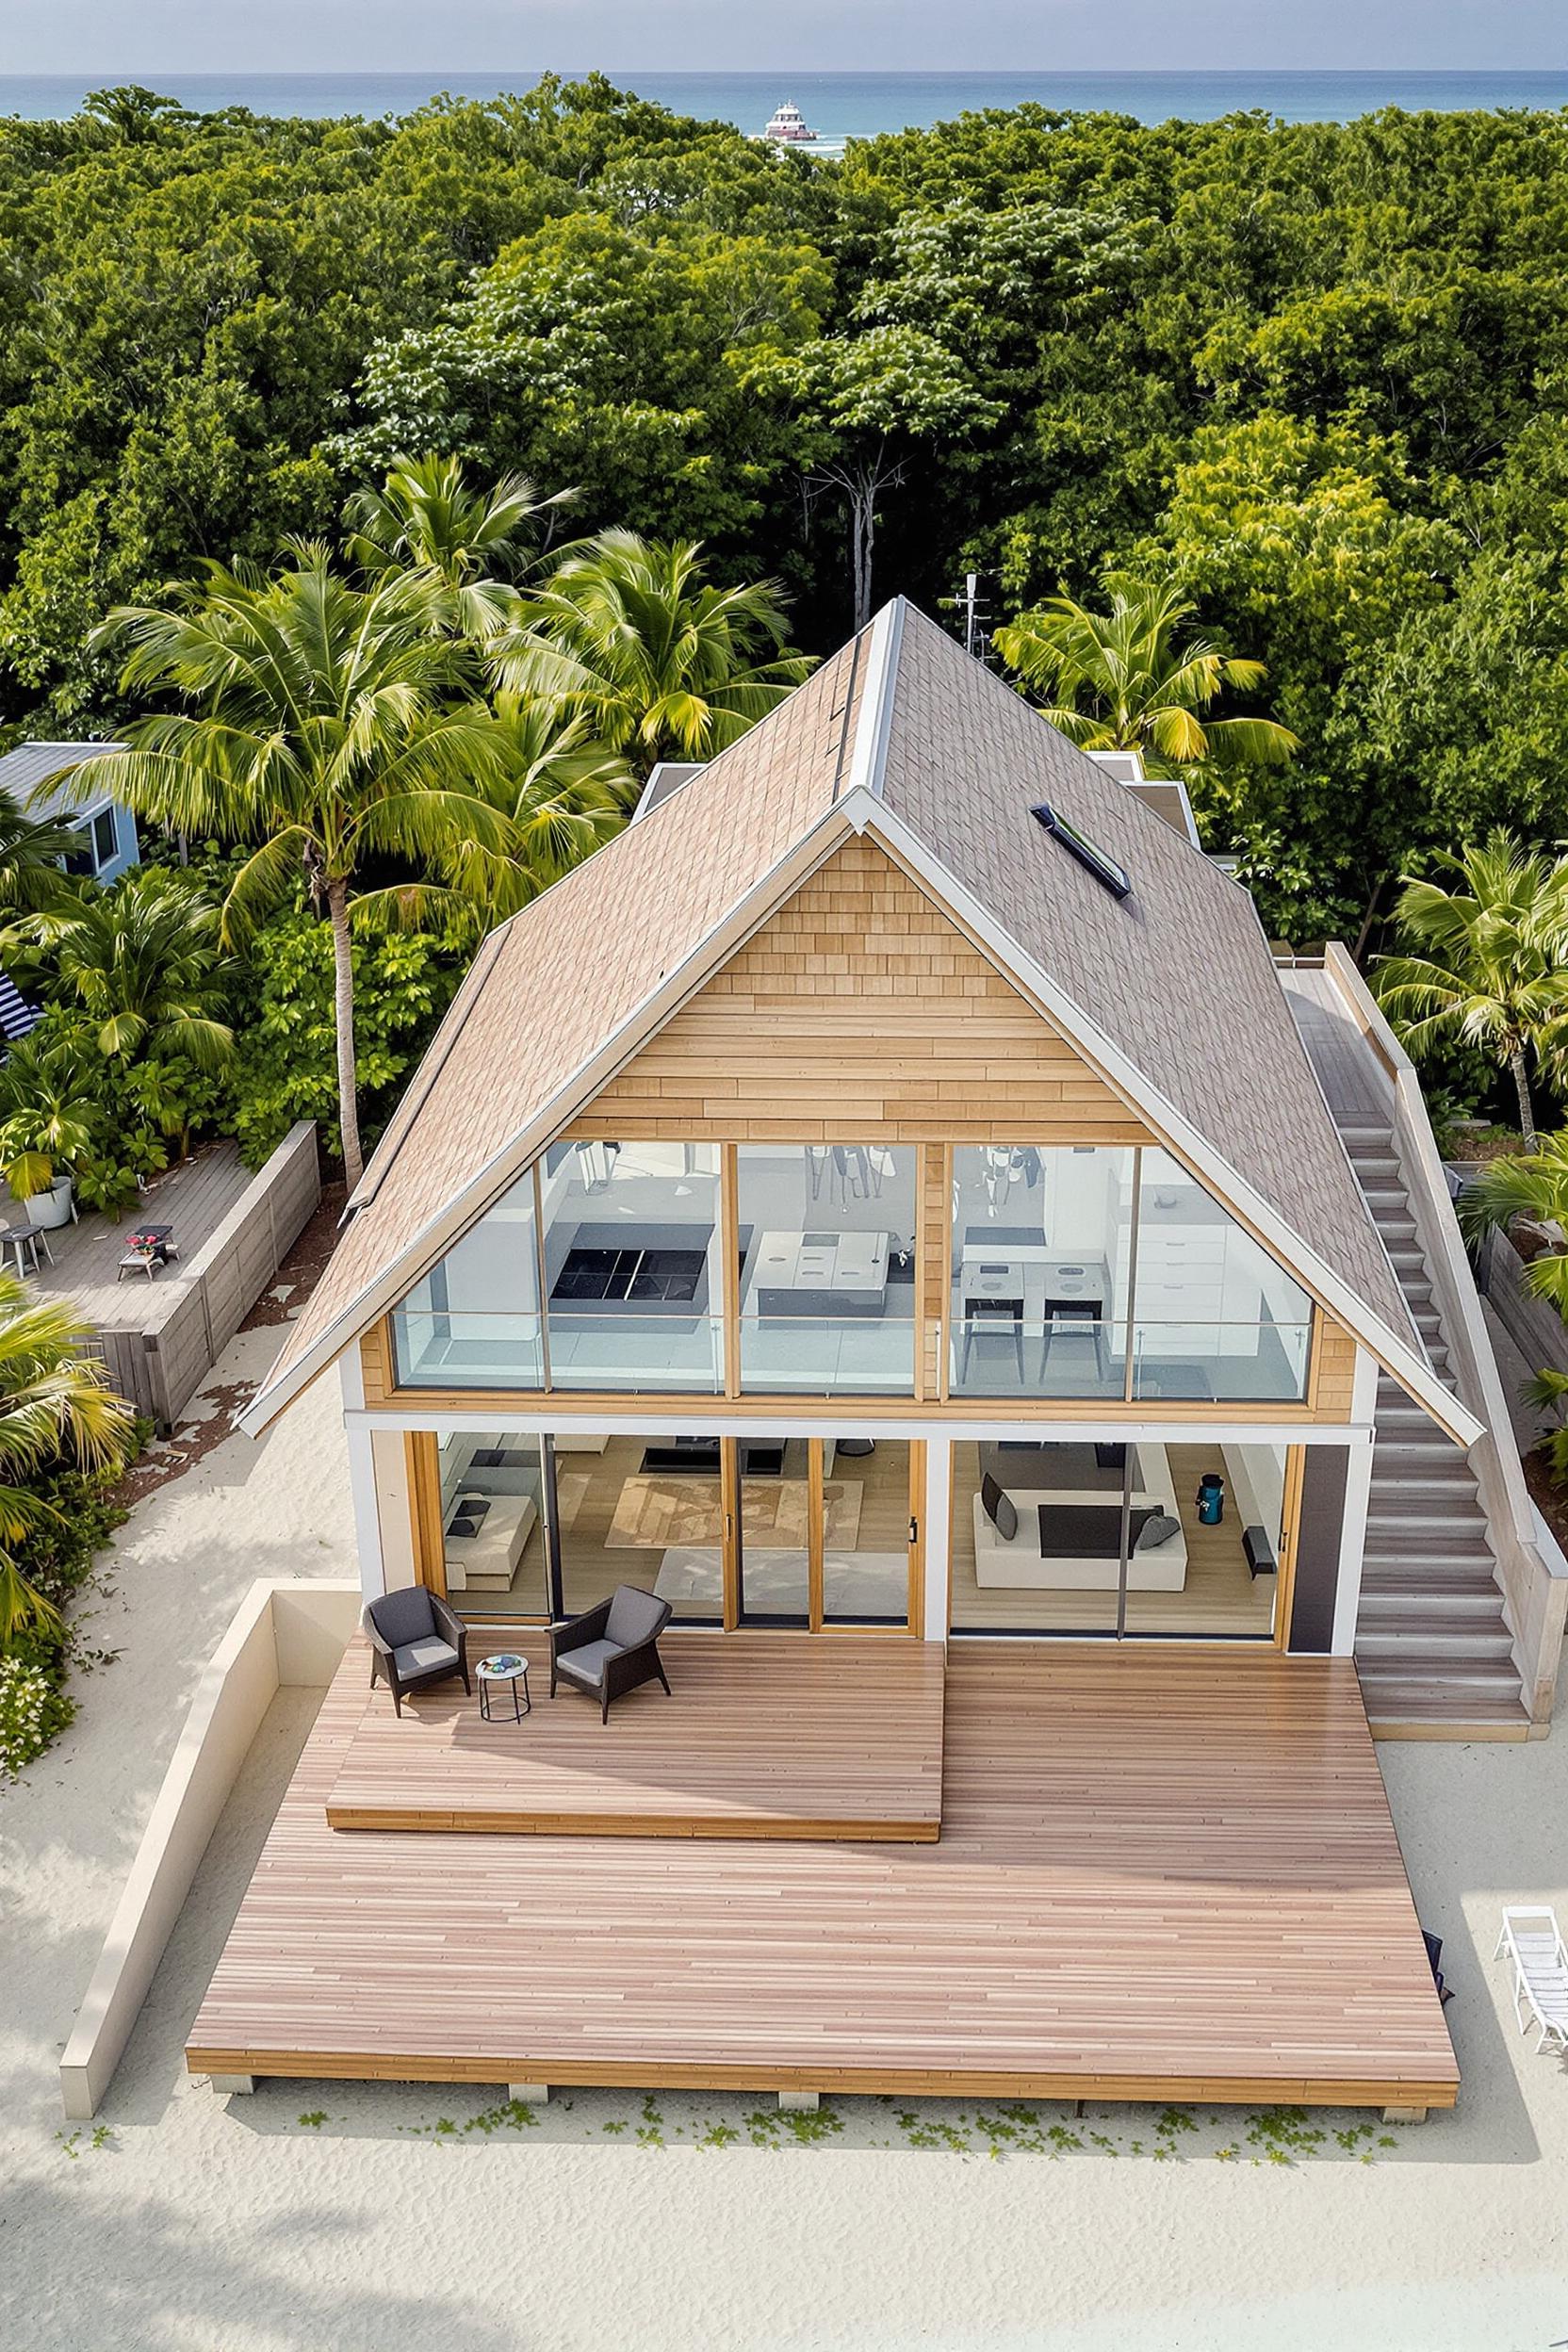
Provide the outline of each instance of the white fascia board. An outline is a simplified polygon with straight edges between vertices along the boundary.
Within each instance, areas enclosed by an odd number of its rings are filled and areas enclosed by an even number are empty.
[[[840,801],[859,793],[880,794],[893,705],[892,686],[904,628],[905,601],[900,596],[882,608],[870,625],[870,642],[852,754]]]
[[[1444,1387],[1431,1369],[1319,1258],[1217,1150],[1101,1030],[1044,969],[1029,957],[991,912],[965,889],[905,822],[871,792],[859,792],[839,804],[858,832],[874,835],[983,946],[1000,967],[1101,1070],[1114,1088],[1137,1108],[1221,1200],[1252,1224],[1274,1254],[1361,1340],[1457,1444],[1466,1448],[1483,1434],[1483,1425]]]
[[[841,805],[829,808],[623,1020],[512,1139],[341,1312],[280,1380],[265,1383],[237,1419],[237,1428],[253,1437],[427,1270],[429,1265],[495,1201],[591,1097],[606,1086],[641,1047],[770,916],[852,832]]]
[[[347,1426],[431,1432],[442,1437],[514,1430],[523,1435],[586,1433],[620,1436],[683,1434],[695,1429],[741,1439],[762,1437],[855,1437],[941,1443],[992,1443],[1003,1437],[1029,1443],[1113,1443],[1288,1446],[1304,1445],[1369,1452],[1375,1433],[1371,1424],[1229,1421],[1217,1405],[1212,1419],[1173,1424],[1169,1419],[1055,1421],[1006,1421],[989,1410],[975,1419],[954,1414],[951,1408],[902,1418],[878,1413],[873,1405],[858,1410],[853,1399],[832,1399],[742,1419],[721,1399],[671,1403],[665,1396],[629,1392],[622,1411],[574,1410],[570,1396],[542,1393],[527,1402],[509,1400],[504,1408],[486,1407],[482,1390],[471,1408],[420,1409],[416,1400],[388,1409],[351,1410],[344,1416]]]

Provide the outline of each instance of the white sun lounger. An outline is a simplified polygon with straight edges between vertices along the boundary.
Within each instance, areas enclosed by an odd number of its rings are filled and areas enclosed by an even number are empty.
[[[1538,2052],[1553,2040],[1568,2050],[1568,1952],[1553,1909],[1547,1906],[1505,1908],[1495,1957],[1507,1954],[1513,1966],[1515,2012],[1521,2031],[1527,2031],[1531,2020],[1539,2030]]]

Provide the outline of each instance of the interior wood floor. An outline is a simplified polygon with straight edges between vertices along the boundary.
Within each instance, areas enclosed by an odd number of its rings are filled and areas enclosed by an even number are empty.
[[[925,1845],[335,1833],[324,1807],[365,1709],[355,1676],[333,1686],[189,2035],[192,2072],[434,2081],[1222,2100],[1425,2106],[1452,2104],[1458,2079],[1350,1662],[1236,1654],[989,1643],[955,1653],[948,1669],[942,1838]]]
[[[407,1697],[400,1720],[384,1683],[368,1690],[368,1647],[356,1637],[334,1685],[329,1709],[358,1712],[325,1808],[336,1830],[416,1829],[680,1838],[935,1839],[941,1805],[943,1672],[939,1649],[899,1636],[670,1632],[660,1642],[673,1695],[654,1681],[614,1701],[605,1725],[595,1702],[565,1688],[550,1700],[547,1640],[525,1635],[531,1711],[514,1721],[509,1689],[499,1688],[490,1722],[456,1682]]]
[[[1269,1638],[1273,1629],[1277,1576],[1252,1577],[1242,1548],[1242,1520],[1232,1499],[1219,1527],[1200,1525],[1194,1502],[1199,1476],[1216,1461],[1214,1446],[1167,1446],[1189,1560],[1185,1581],[1180,1592],[1129,1592],[1126,1623],[1130,1634]],[[1018,1630],[1072,1634],[1114,1632],[1117,1616],[1116,1592],[981,1587],[975,1580],[972,1498],[980,1486],[979,1446],[960,1444],[954,1448],[951,1619],[955,1630]]]

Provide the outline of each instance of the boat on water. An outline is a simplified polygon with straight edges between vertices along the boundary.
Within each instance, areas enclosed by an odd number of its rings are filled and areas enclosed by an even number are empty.
[[[787,100],[776,108],[761,135],[763,139],[784,143],[815,143],[820,135],[807,124],[798,106]]]

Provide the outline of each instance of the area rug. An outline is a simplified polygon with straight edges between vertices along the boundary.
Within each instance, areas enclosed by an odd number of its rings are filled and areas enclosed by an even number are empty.
[[[722,1538],[722,1511],[718,1479],[636,1475],[625,1480],[606,1542],[608,1547],[663,1549],[718,1544]],[[800,1549],[807,1544],[810,1490],[806,1479],[750,1479],[743,1483],[743,1535],[746,1543],[759,1548]],[[825,1543],[833,1548],[853,1549],[858,1540],[863,1488],[860,1481],[827,1481],[824,1488]]]

